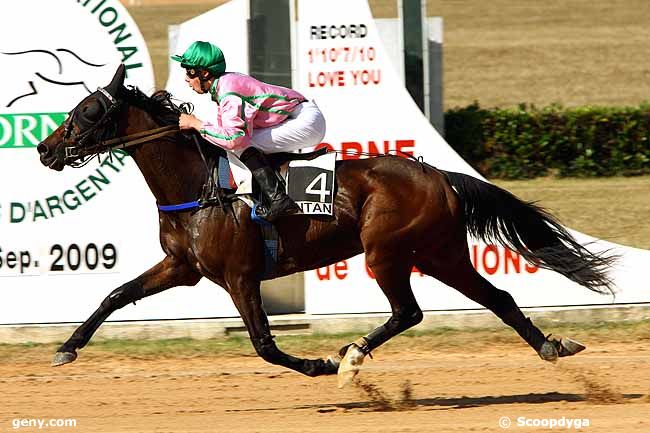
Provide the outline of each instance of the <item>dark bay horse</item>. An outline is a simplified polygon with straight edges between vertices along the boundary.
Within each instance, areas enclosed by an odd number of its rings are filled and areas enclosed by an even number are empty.
[[[514,329],[544,360],[555,361],[558,357],[572,355],[585,348],[568,339],[549,339],[521,312],[510,294],[493,286],[473,268],[468,250],[467,233],[487,242],[499,242],[540,267],[551,269],[596,292],[609,293],[612,285],[605,272],[615,259],[607,254],[594,254],[582,246],[550,215],[535,205],[523,202],[502,189],[463,174],[442,171],[410,159],[388,156],[338,162],[334,218],[318,219],[300,216],[281,219],[276,225],[281,241],[277,269],[279,276],[326,266],[364,252],[369,266],[393,309],[389,321],[339,351],[341,356],[353,348],[361,358],[397,334],[419,323],[424,318],[410,287],[409,279],[413,266],[448,285],[488,309]],[[116,310],[132,302],[176,286],[193,286],[204,276],[229,292],[248,330],[254,349],[264,359],[310,376],[336,373],[340,358],[302,359],[283,353],[274,342],[260,297],[260,283],[264,270],[264,249],[259,226],[251,221],[246,204],[234,200],[231,213],[215,206],[187,212],[159,213],[160,239],[165,259],[141,275],[111,292],[94,312],[55,353],[54,366],[72,362],[104,320]],[[69,119],[38,146],[41,163],[58,171],[80,159],[109,149],[118,137],[131,137],[178,123],[179,111],[166,92],[158,92],[151,97],[123,85],[124,69],[121,65],[110,84],[85,98],[71,113]],[[159,204],[183,203],[197,199],[208,179],[205,163],[195,143],[176,130],[165,135],[150,135],[146,141],[128,149]],[[200,145],[210,161],[220,150],[204,142]]]

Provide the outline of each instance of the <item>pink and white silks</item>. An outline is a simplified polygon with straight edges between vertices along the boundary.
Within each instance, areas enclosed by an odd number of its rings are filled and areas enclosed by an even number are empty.
[[[216,79],[210,89],[210,93],[218,108],[215,119],[211,121],[204,121],[200,133],[209,141],[239,156],[248,146],[253,146],[265,153],[287,152],[317,145],[322,141],[326,130],[325,120],[317,105],[292,89],[265,83],[247,75],[229,72]]]

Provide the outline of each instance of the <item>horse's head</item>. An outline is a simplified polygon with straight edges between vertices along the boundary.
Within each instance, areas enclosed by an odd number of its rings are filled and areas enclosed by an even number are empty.
[[[42,164],[54,170],[61,171],[67,165],[71,165],[89,155],[96,153],[98,143],[109,138],[116,133],[116,115],[119,111],[121,103],[119,98],[125,76],[125,65],[120,65],[109,85],[94,92],[81,101],[70,113],[66,121],[42,142],[37,147]]]

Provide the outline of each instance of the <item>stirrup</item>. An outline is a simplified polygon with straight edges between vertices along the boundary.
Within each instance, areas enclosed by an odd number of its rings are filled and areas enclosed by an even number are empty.
[[[294,215],[301,214],[301,209],[291,198],[285,195],[281,198],[272,202],[268,207],[266,205],[260,204],[258,210],[258,205],[254,206],[255,214],[256,217],[264,220],[268,223],[274,223],[278,218]],[[253,213],[250,214],[253,218]]]
[[[269,211],[269,213],[273,214],[274,206],[277,211],[277,217],[294,215],[302,213],[302,209],[297,205],[297,203],[287,195],[283,194],[281,198],[272,202]]]
[[[271,222],[266,219],[262,216],[260,216],[257,212],[258,206],[259,208],[261,204],[255,203],[251,209],[251,214],[250,212],[251,220],[254,222],[260,225],[267,226],[271,226],[272,224]],[[262,209],[264,209],[264,206],[262,205]]]

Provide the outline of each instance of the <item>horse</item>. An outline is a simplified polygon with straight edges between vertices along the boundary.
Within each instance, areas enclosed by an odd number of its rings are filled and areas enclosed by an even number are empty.
[[[465,174],[441,170],[418,160],[391,155],[372,158],[336,161],[336,194],[332,219],[300,216],[283,217],[275,223],[280,240],[276,277],[323,267],[365,252],[367,264],[391,306],[391,318],[365,336],[347,344],[326,359],[302,359],[281,351],[274,341],[260,295],[265,260],[260,226],[252,221],[247,205],[222,194],[221,206],[203,206],[191,210],[172,212],[159,211],[160,243],[165,256],[157,265],[109,293],[97,309],[58,349],[51,365],[58,366],[73,362],[103,321],[113,312],[133,302],[177,286],[194,286],[204,277],[224,288],[230,295],[246,327],[255,352],[266,361],[312,377],[339,373],[344,364],[356,371],[365,356],[396,335],[420,323],[424,317],[410,286],[410,275],[413,268],[440,281],[488,309],[508,325],[545,361],[556,362],[559,357],[574,355],[586,347],[571,339],[548,337],[523,314],[509,293],[495,287],[477,272],[471,263],[467,239],[468,234],[487,243],[498,243],[522,255],[529,263],[555,271],[596,293],[613,293],[613,284],[606,274],[617,257],[606,252],[594,253],[576,241],[557,219],[536,204],[522,201],[505,190]],[[212,180],[206,167],[224,151],[206,142],[195,142],[177,128],[180,109],[163,90],[149,97],[134,87],[124,87],[125,68],[121,64],[110,84],[85,97],[70,113],[68,119],[37,146],[42,165],[57,171],[103,152],[121,147],[134,159],[159,205],[194,201]]]

